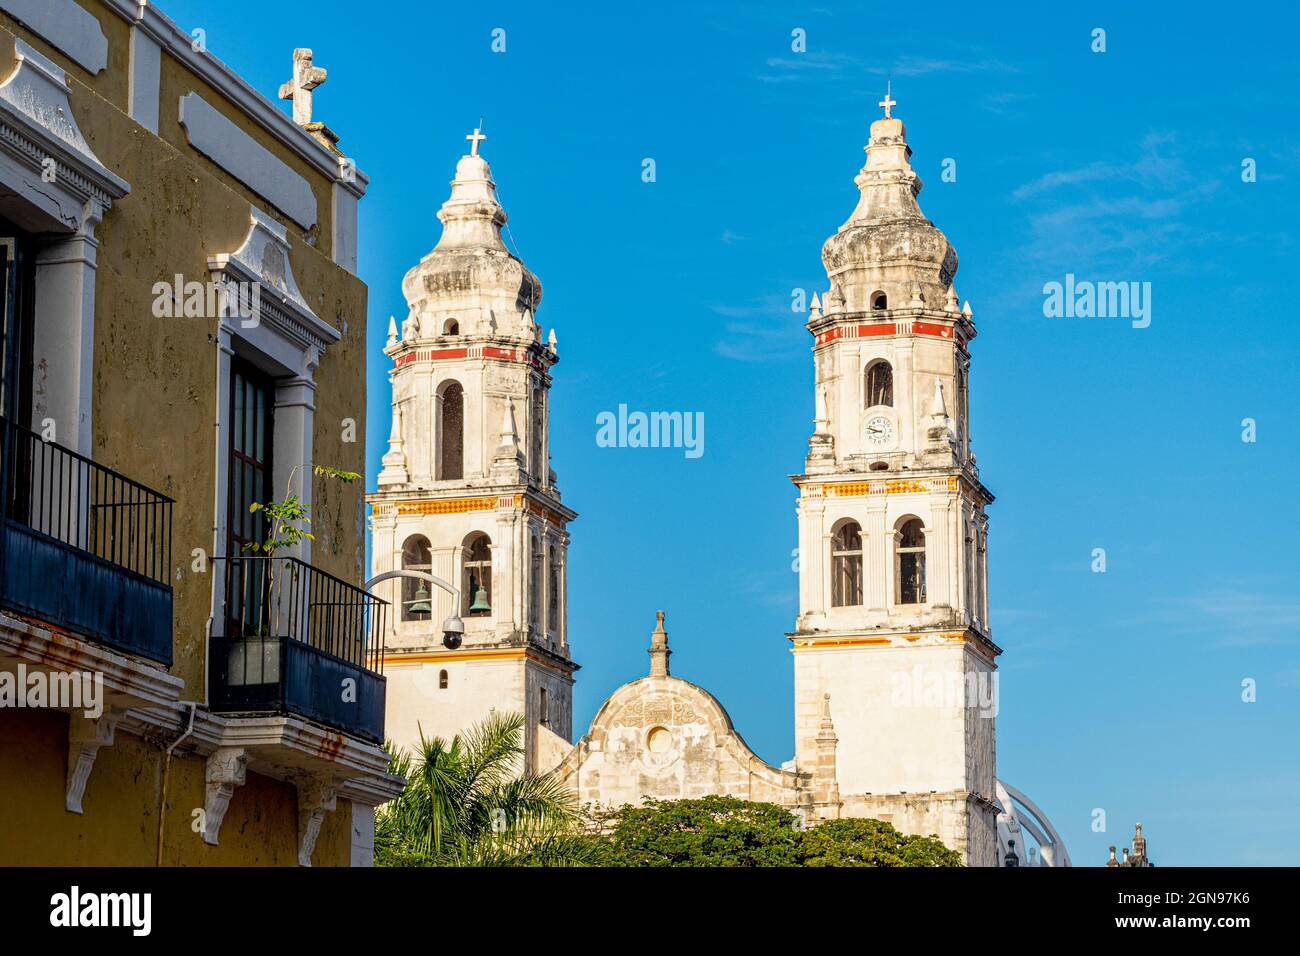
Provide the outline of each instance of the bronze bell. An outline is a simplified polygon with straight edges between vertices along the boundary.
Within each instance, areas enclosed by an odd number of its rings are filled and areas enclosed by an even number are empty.
[[[429,599],[429,593],[424,583],[421,582],[415,594],[415,602],[410,605],[409,609],[409,613],[416,614],[427,614],[431,613],[432,609]]]
[[[480,612],[490,612],[492,609],[489,601],[487,592],[485,588],[479,587],[475,592],[474,599],[469,609],[469,613]]]

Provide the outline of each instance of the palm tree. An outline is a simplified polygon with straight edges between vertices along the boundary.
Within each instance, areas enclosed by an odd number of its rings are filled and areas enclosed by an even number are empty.
[[[376,863],[380,865],[468,866],[581,865],[597,862],[598,847],[577,832],[579,813],[574,796],[551,775],[521,773],[523,716],[517,714],[493,715],[450,741],[422,736],[416,756],[390,749],[390,771],[409,781],[401,795],[378,812],[376,823]]]

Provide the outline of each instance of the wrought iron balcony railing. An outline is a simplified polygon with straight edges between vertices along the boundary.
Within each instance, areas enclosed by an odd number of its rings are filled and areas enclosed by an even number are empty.
[[[221,606],[215,616],[210,655],[210,701],[213,711],[293,714],[378,743],[383,742],[385,681],[382,675],[383,641],[387,602],[293,557],[240,556],[217,559],[213,565],[220,577]]]
[[[0,416],[0,606],[75,633],[108,647],[170,666],[172,659],[172,588],[170,583],[172,499]]]

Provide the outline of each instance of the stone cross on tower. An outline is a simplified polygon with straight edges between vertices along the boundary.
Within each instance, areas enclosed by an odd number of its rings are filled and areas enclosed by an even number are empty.
[[[473,134],[467,135],[466,139],[472,142],[471,152],[470,156],[478,156],[478,151],[479,143],[487,139],[485,135],[481,133],[481,126],[475,128]]]
[[[284,100],[293,100],[293,121],[300,126],[306,126],[312,123],[312,91],[327,80],[327,70],[313,66],[313,51],[307,48],[298,48],[294,50],[292,79],[280,87],[279,97]]]
[[[892,81],[887,81],[887,93],[885,99],[879,102],[878,105],[884,108],[885,114],[885,118],[891,118],[891,110],[892,106],[897,105],[897,102],[892,100],[890,93]]]

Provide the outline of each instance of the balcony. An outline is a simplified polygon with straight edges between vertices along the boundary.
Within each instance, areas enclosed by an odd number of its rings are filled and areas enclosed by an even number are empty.
[[[383,639],[387,602],[292,557],[243,556],[218,559],[213,563],[220,575],[221,605],[213,619],[213,635],[210,646],[210,704],[212,711],[230,714],[281,714],[297,716],[379,744],[383,742],[386,683],[382,675]]]
[[[171,525],[173,500],[0,416],[0,607],[114,650],[168,667],[172,664],[172,589],[169,582]]]

